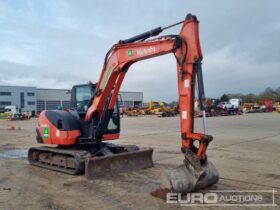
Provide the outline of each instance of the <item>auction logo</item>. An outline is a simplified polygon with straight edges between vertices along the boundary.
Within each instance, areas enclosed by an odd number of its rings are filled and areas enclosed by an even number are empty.
[[[274,207],[278,205],[274,202],[275,193],[278,191],[274,190],[245,191],[229,190],[219,190],[221,191],[215,190],[217,191],[211,191],[208,193],[189,193],[183,196],[179,193],[167,193],[166,198],[166,202],[172,204],[179,204],[182,206],[260,206],[267,207],[269,206]]]

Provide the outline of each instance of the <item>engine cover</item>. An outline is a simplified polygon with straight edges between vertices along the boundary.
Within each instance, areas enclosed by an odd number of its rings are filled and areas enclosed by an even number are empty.
[[[69,112],[64,110],[48,110],[41,112],[41,113],[39,117],[39,124],[36,130],[37,134],[37,141],[40,143],[50,144],[67,145],[71,145],[75,144],[77,139],[81,134],[79,127],[78,120],[78,119]]]

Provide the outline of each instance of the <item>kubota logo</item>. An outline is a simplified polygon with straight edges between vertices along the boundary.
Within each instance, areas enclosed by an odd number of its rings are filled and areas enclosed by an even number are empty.
[[[44,138],[49,138],[49,127],[43,127],[43,134]]]
[[[156,52],[156,47],[147,47],[149,48],[144,48],[137,50],[137,55],[142,56],[142,55],[151,54]]]

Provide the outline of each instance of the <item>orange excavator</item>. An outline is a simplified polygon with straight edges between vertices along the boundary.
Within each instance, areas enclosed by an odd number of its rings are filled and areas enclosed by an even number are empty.
[[[30,148],[28,154],[29,164],[71,174],[78,174],[85,173],[86,177],[90,179],[101,176],[139,169],[148,168],[153,166],[152,158],[153,148],[142,148],[132,145],[127,146],[111,144],[105,141],[119,138],[120,128],[119,108],[117,99],[121,85],[126,74],[132,64],[139,61],[167,54],[173,53],[177,63],[177,74],[180,112],[182,151],[184,158],[183,165],[173,170],[164,172],[163,186],[174,192],[185,193],[217,183],[219,175],[216,169],[212,163],[207,160],[206,150],[213,137],[208,135],[205,112],[205,98],[201,62],[203,58],[200,45],[198,23],[197,17],[188,13],[185,20],[166,27],[160,27],[125,40],[121,40],[110,49],[106,55],[101,75],[97,84],[76,85],[71,90],[71,108],[67,110],[50,110],[44,111],[40,114],[38,127],[36,129],[38,143],[58,145],[54,147],[48,146]],[[194,133],[194,100],[196,85],[203,115],[204,133]],[[170,35],[158,36],[162,31],[179,24],[183,24],[179,35]]]

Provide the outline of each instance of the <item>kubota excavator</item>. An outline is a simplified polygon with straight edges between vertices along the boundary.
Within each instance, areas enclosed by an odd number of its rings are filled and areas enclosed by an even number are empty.
[[[218,179],[218,172],[212,163],[207,160],[206,151],[207,147],[212,140],[212,136],[208,135],[206,121],[205,111],[203,120],[204,133],[194,133],[194,100],[196,84],[201,107],[201,111],[205,109],[205,97],[201,64],[202,58],[199,36],[198,21],[195,15],[187,14],[185,20],[163,28],[159,27],[144,33],[125,40],[121,40],[110,49],[106,55],[101,75],[97,84],[78,85],[73,87],[71,93],[71,108],[67,110],[50,110],[44,111],[40,114],[38,127],[36,129],[38,143],[58,145],[54,147],[34,147],[29,149],[28,158],[31,165],[42,167],[71,174],[85,173],[86,177],[90,179],[108,174],[152,167],[152,148],[140,148],[136,146],[123,146],[106,143],[106,140],[119,139],[120,126],[119,109],[117,100],[119,91],[124,78],[129,68],[133,63],[158,56],[173,53],[177,63],[177,72],[180,112],[182,151],[184,158],[183,165],[173,170],[166,172],[162,179],[162,186],[176,192],[185,193],[217,183]],[[183,24],[179,35],[166,35],[153,38],[150,37],[159,35],[162,31],[179,24]]]

